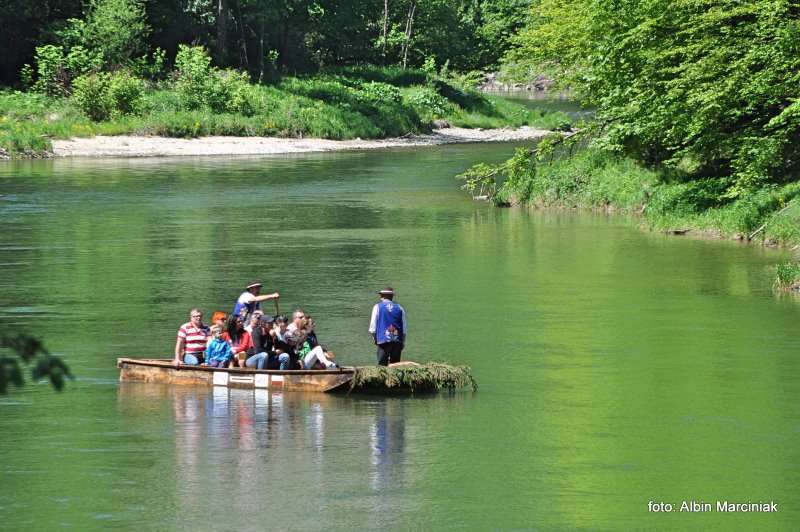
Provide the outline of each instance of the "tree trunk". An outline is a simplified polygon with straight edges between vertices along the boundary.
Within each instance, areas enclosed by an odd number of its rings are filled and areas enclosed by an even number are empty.
[[[265,31],[264,26],[264,16],[262,13],[259,18],[259,48],[258,46],[259,54],[259,83],[262,83],[263,81],[265,66],[264,34]]]
[[[414,17],[416,6],[416,2],[412,2],[407,19],[405,34],[405,40],[403,50],[403,68],[405,69],[407,66],[407,58],[412,32],[413,17]]]
[[[244,27],[244,23],[241,11],[241,5],[239,0],[236,0],[236,14],[240,35],[240,41],[241,45],[240,50],[240,67],[243,67],[250,73],[249,57],[248,56],[247,45]]]
[[[384,0],[384,10],[383,33],[383,48],[382,52],[383,60],[383,65],[386,66],[386,55],[387,41],[388,19],[388,0]]]
[[[227,0],[217,0],[218,5],[217,22],[217,61],[220,66],[224,66],[227,53]]]

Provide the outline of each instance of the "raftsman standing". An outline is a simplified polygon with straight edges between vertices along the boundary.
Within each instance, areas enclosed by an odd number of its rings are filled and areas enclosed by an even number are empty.
[[[407,330],[406,315],[402,306],[393,302],[394,292],[393,288],[388,287],[379,291],[380,299],[378,303],[373,306],[369,330],[377,347],[377,356],[379,365],[387,366],[391,363],[395,363],[400,361],[406,338]]]

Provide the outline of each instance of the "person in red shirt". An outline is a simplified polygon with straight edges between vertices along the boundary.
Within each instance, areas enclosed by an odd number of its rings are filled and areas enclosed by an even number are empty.
[[[244,329],[244,321],[241,316],[231,314],[226,323],[226,332],[222,334],[222,338],[230,343],[234,354],[229,367],[244,367],[248,352],[253,350],[253,343],[250,333]]]
[[[203,313],[197,308],[190,310],[190,322],[183,324],[178,331],[173,361],[176,366],[181,364],[196,365],[202,363],[207,341],[209,334],[209,327],[202,323]]]

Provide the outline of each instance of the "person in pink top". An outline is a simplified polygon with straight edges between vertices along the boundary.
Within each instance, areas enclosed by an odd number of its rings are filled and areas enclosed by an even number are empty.
[[[209,334],[209,327],[202,323],[203,313],[197,308],[190,310],[190,321],[182,325],[178,332],[173,361],[176,366],[181,364],[194,365],[198,365],[203,361],[203,357]]]

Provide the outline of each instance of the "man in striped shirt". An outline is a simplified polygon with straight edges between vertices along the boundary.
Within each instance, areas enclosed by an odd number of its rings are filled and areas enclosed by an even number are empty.
[[[175,358],[173,362],[176,366],[182,363],[189,365],[198,365],[203,361],[203,357],[209,333],[209,327],[202,323],[203,313],[198,309],[192,309],[190,312],[190,322],[183,324],[178,331],[175,349]]]

